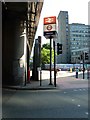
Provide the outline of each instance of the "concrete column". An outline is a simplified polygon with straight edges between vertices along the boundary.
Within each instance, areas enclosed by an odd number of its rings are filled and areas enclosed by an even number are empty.
[[[20,27],[21,20],[19,19],[10,19],[3,22],[3,24],[4,29],[3,30],[3,84],[6,85],[4,84],[19,85],[24,85],[26,81],[25,81],[27,78],[27,45],[26,40],[27,42],[26,34],[26,30],[25,28],[23,32],[21,29],[21,25]]]
[[[16,24],[15,36],[14,47],[14,54],[13,58],[14,56],[13,63],[13,78],[15,83],[18,84],[22,85],[26,85],[27,75],[27,41],[26,43],[27,39],[26,34],[26,30],[25,28],[23,32],[21,31],[20,30],[20,22],[19,20]]]

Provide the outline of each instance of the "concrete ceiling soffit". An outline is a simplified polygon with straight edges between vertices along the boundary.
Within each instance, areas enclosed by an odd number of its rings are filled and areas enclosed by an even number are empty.
[[[39,21],[40,17],[41,9],[42,11],[43,2],[33,2],[29,4],[28,13],[28,39],[30,42],[30,44],[31,48],[32,48],[34,40],[35,35]],[[30,17],[29,15],[30,13]]]

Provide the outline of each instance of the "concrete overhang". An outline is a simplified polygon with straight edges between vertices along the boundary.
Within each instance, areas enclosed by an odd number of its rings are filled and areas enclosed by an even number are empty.
[[[34,39],[36,32],[40,17],[41,11],[43,6],[43,2],[39,2],[41,0],[38,0],[38,2],[5,2],[3,4],[4,7],[3,8],[4,14],[5,12],[9,20],[10,19],[14,19],[18,18],[22,20],[23,28],[24,30],[25,25],[24,27],[24,23],[26,20],[26,24],[27,34],[28,44],[30,52],[31,53],[32,48],[34,40]],[[5,19],[4,17],[3,19]]]

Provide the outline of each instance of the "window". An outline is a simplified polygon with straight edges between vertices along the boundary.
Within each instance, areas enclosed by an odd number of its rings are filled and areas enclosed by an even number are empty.
[[[68,19],[66,19],[66,24],[68,24]]]

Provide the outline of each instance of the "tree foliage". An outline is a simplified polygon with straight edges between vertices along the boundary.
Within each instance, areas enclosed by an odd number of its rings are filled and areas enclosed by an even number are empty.
[[[49,64],[50,62],[50,44],[46,43],[48,44],[44,44],[42,47],[41,52],[41,58],[42,64]],[[54,61],[54,50],[52,50],[52,64]]]
[[[43,43],[42,48],[49,49],[50,49],[50,44],[48,43],[45,44],[44,45]]]

